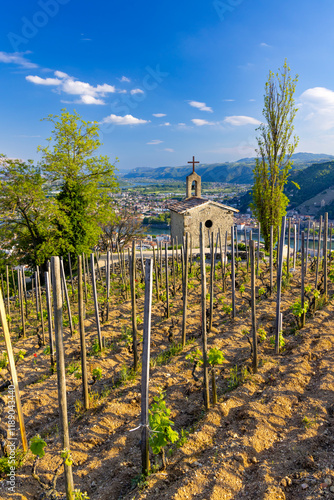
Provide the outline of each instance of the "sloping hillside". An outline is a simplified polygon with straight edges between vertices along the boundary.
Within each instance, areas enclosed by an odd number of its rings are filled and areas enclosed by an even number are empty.
[[[220,182],[227,183],[250,184],[253,182],[253,170],[255,163],[255,158],[244,158],[235,162],[231,162],[208,164],[199,164],[196,168],[197,173],[202,177],[202,181],[207,182]],[[184,180],[191,170],[191,165],[183,165],[185,166],[173,167],[168,166],[156,168],[147,168],[149,167],[136,168],[124,176],[125,179],[132,179],[145,178],[161,180],[167,179]],[[306,153],[298,153],[292,156],[294,163],[293,168],[297,170],[303,169],[312,164],[330,160],[334,160],[334,157],[330,155]]]
[[[290,178],[299,185],[300,189],[290,183],[289,184],[286,193],[290,200],[290,204],[291,208],[297,207],[306,201],[332,186],[334,185],[334,161],[323,163],[315,164],[300,172],[295,172]]]
[[[289,208],[295,208],[301,213],[308,215],[318,215],[327,211],[330,218],[334,217],[334,161],[322,163],[316,163],[300,171],[296,171],[292,172],[285,191],[290,201]],[[245,212],[252,201],[252,195],[250,190],[247,193],[238,199],[236,198],[230,201],[242,212]],[[298,184],[299,189],[294,183]]]
[[[264,330],[258,346],[259,368],[257,375],[252,373],[250,344],[247,338],[251,332],[250,293],[250,279],[244,282],[244,291],[237,290],[237,315],[234,320],[223,306],[231,303],[231,282],[223,295],[220,277],[215,284],[213,329],[208,335],[208,347],[224,351],[225,359],[215,372],[219,403],[208,411],[203,408],[202,370],[198,366],[194,378],[193,363],[186,356],[202,346],[201,323],[201,282],[198,278],[198,265],[195,260],[189,290],[189,309],[187,325],[187,345],[180,349],[182,306],[181,279],[177,278],[177,291],[171,306],[171,318],[164,317],[164,303],[153,301],[150,385],[150,405],[162,389],[180,440],[169,448],[167,469],[163,469],[160,456],[151,456],[152,473],[146,480],[141,476],[140,429],[140,372],[136,377],[131,371],[132,358],[126,332],[131,331],[131,301],[114,295],[109,320],[101,326],[107,348],[102,352],[95,352],[96,326],[91,302],[85,322],[89,372],[100,367],[102,378],[90,384],[90,410],[85,410],[82,403],[82,386],[80,374],[80,340],[77,333],[72,337],[66,328],[64,339],[67,367],[68,411],[75,486],[88,493],[91,500],[292,500],[332,498],[330,487],[334,482],[334,399],[333,386],[334,340],[334,305],[332,299],[325,305],[323,301],[315,313],[308,311],[306,327],[298,330],[290,305],[300,297],[300,272],[296,270],[291,279],[289,288],[282,291],[282,301],[284,345],[280,355],[275,355],[270,338],[274,332],[276,296],[262,295],[257,304],[258,327]],[[17,363],[23,410],[28,439],[39,433],[46,443],[45,456],[38,461],[38,473],[42,480],[40,484],[31,475],[34,457],[30,453],[16,472],[17,492],[13,495],[7,491],[6,475],[0,483],[0,498],[20,500],[47,498],[42,485],[53,477],[53,473],[61,463],[62,442],[58,427],[59,423],[56,374],[50,372],[48,355],[41,346],[31,326],[27,338],[13,339],[15,354],[25,352]],[[264,275],[255,282],[258,288],[269,281],[269,270],[261,265]],[[143,291],[138,288],[138,317],[142,318],[144,303]],[[309,267],[306,283],[314,286],[315,265]],[[64,477],[61,468],[57,484],[58,492],[64,491]],[[329,283],[329,297],[333,297],[334,285]],[[239,267],[238,281],[246,271]],[[8,379],[7,369],[3,368],[2,377]],[[142,345],[139,341],[140,358]]]

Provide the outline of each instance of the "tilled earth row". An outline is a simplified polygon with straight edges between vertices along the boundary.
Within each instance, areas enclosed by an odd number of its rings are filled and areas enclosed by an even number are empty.
[[[86,492],[92,500],[160,498],[180,499],[304,499],[334,496],[334,457],[333,334],[333,302],[308,319],[305,329],[294,331],[290,306],[300,294],[298,276],[294,276],[291,286],[282,296],[283,325],[285,345],[281,354],[276,357],[269,338],[272,334],[275,309],[275,296],[260,301],[257,307],[258,325],[265,329],[268,338],[259,345],[260,368],[255,376],[251,372],[250,344],[246,335],[250,330],[249,283],[245,284],[245,291],[237,297],[237,317],[233,321],[222,309],[222,302],[229,303],[230,295],[217,288],[212,332],[208,336],[208,345],[223,350],[226,360],[217,373],[218,405],[204,413],[201,369],[197,369],[197,382],[192,376],[192,364],[184,358],[194,349],[201,346],[200,283],[195,279],[189,293],[189,307],[187,329],[189,342],[183,351],[170,348],[181,339],[182,303],[179,292],[172,302],[170,319],[163,319],[163,305],[154,304],[152,322],[152,359],[150,389],[150,400],[163,389],[177,432],[186,431],[181,447],[173,446],[170,451],[166,470],[159,468],[160,460],[152,456],[152,464],[156,463],[155,471],[144,481],[140,481],[140,431],[132,431],[139,425],[140,407],[140,376],[132,377],[130,370],[132,355],[126,344],[126,328],[130,327],[130,302],[114,303],[110,320],[102,326],[108,348],[99,356],[91,350],[88,359],[90,370],[96,367],[102,368],[102,379],[90,385],[91,409],[84,412],[82,406],[81,381],[76,375],[75,363],[80,364],[79,338],[66,335],[65,348],[68,367],[67,381],[71,447],[75,486]],[[17,365],[28,438],[40,434],[47,443],[46,454],[39,462],[37,471],[44,482],[50,481],[60,461],[61,446],[58,429],[57,377],[48,372],[48,359],[37,346],[36,336],[32,336],[15,342],[14,351],[25,348],[27,355]],[[17,473],[16,495],[9,495],[4,480],[0,484],[0,498],[40,499],[43,489],[31,476],[33,458],[29,455]],[[87,343],[89,347],[97,335],[93,317],[86,320]],[[143,297],[138,300],[138,316],[142,317]],[[57,482],[59,491],[65,491],[61,474]]]

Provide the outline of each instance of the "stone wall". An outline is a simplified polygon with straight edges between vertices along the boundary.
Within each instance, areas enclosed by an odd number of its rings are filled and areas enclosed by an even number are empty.
[[[182,244],[183,240],[184,230],[184,216],[181,214],[177,213],[173,211],[170,211],[171,217],[170,227],[171,229],[171,239],[172,241],[176,239],[176,236],[178,240],[178,244]]]
[[[214,205],[208,205],[200,206],[189,211],[189,215],[185,217],[185,224],[184,231],[192,234],[193,242],[193,247],[199,247],[199,234],[200,222],[203,222],[203,226],[205,237],[205,245],[208,246],[208,236],[212,231],[214,234],[214,241],[216,241],[216,237],[219,227],[221,232],[223,244],[224,244],[226,230],[228,233],[228,241],[231,237],[231,227],[234,223],[234,216],[232,211],[225,210]]]

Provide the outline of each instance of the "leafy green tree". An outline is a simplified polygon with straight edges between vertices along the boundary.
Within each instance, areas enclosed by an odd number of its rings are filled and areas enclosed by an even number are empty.
[[[292,79],[287,61],[285,61],[283,66],[275,75],[271,70],[265,88],[263,115],[266,121],[258,127],[259,134],[256,165],[253,171],[254,179],[252,208],[256,217],[261,224],[262,233],[265,241],[265,246],[268,251],[270,244],[270,228],[273,224],[274,232],[274,241],[278,240],[277,228],[283,215],[285,215],[289,199],[284,193],[284,188],[287,183],[292,164],[291,157],[298,144],[298,137],[293,134],[294,128],[293,123],[297,110],[295,106],[294,95],[298,76]]]
[[[75,111],[72,115],[64,109],[60,115],[50,115],[45,119],[53,124],[52,136],[48,140],[48,146],[38,148],[42,155],[41,167],[52,186],[59,190],[56,199],[62,216],[59,220],[58,227],[66,241],[66,250],[74,254],[87,253],[97,244],[101,231],[101,225],[107,221],[113,208],[112,193],[118,185],[115,174],[115,167],[110,162],[107,156],[95,156],[94,154],[101,144],[99,140],[99,128],[97,122],[85,122]]]
[[[0,234],[2,250],[10,252],[10,257],[2,264],[24,263],[31,265],[42,265],[52,253],[61,254],[66,246],[61,232],[58,228],[62,217],[55,199],[47,196],[47,187],[39,167],[34,166],[32,161],[26,162],[18,160],[10,160],[1,154],[0,161],[0,205],[1,217]]]
[[[69,251],[73,254],[89,253],[91,248],[97,244],[102,230],[101,224],[110,219],[113,208],[112,192],[118,187],[113,167],[106,156],[93,156],[100,144],[98,137],[99,128],[97,123],[83,121],[77,113],[70,114],[63,109],[60,116],[51,115],[46,119],[54,124],[54,128],[48,146],[38,148],[42,155],[42,160],[37,166],[31,161],[11,160],[0,154],[0,265],[16,262],[42,267],[52,255],[65,256]],[[6,250],[10,256],[11,262],[6,259]]]

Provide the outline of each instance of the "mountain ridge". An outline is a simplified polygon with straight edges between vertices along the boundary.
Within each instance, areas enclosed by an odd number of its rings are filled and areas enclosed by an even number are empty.
[[[200,163],[196,168],[196,172],[202,177],[202,182],[218,182],[238,184],[252,184],[253,180],[253,169],[255,165],[256,158],[243,158],[234,162],[213,163],[211,164]],[[175,167],[168,166],[158,167],[137,167],[133,169],[122,178],[126,179],[131,179],[146,178],[164,180],[175,180],[184,181],[191,171],[191,165],[184,165]],[[334,155],[307,153],[300,152],[292,156],[294,170],[301,170],[313,164],[334,160]]]

